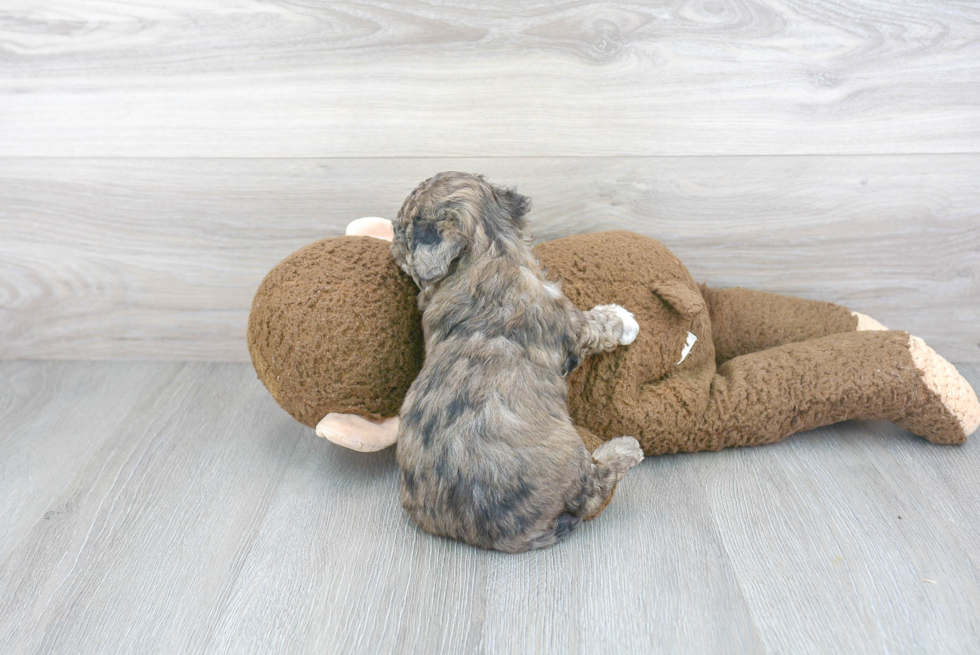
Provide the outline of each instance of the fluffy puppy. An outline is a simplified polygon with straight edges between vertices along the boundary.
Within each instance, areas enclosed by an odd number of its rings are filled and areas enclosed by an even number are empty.
[[[492,186],[481,176],[445,171],[423,182],[407,197],[394,222],[393,258],[418,284],[425,339],[425,361],[401,408],[397,455],[401,471],[401,501],[406,510],[424,530],[484,548],[516,552],[553,545],[606,506],[616,484],[643,456],[633,437],[614,438],[589,455],[567,414],[567,386],[564,378],[587,356],[633,342],[639,329],[631,313],[613,304],[581,312],[562,294],[558,285],[547,281],[523,234],[530,200],[512,191]]]

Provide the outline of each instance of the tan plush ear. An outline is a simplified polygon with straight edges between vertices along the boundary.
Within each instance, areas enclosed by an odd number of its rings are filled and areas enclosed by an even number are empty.
[[[393,234],[392,223],[390,220],[378,217],[363,217],[354,220],[349,223],[344,234],[348,236],[369,236],[389,241],[393,241]]]
[[[691,318],[702,312],[705,308],[705,302],[697,288],[679,280],[672,280],[655,285],[654,292],[658,295],[672,308],[679,314],[686,318]]]

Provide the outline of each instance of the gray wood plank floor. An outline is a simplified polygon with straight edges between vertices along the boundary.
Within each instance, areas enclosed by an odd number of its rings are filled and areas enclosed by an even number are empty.
[[[847,423],[803,434],[772,446],[648,459],[626,478],[609,510],[554,549],[515,556],[485,552],[429,536],[414,527],[399,508],[394,453],[357,454],[319,439],[276,407],[246,363],[0,362],[0,652],[396,652],[583,653],[664,651],[675,653],[980,652],[980,448],[976,439],[961,447],[936,447],[885,423]],[[974,386],[980,386],[980,365],[960,367]]]

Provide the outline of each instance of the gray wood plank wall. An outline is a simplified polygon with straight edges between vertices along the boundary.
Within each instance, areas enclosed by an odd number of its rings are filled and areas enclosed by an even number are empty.
[[[244,331],[251,294],[269,267],[305,242],[340,233],[347,221],[361,215],[392,216],[409,189],[442,168],[483,172],[534,197],[534,233],[545,239],[572,232],[625,227],[662,239],[704,282],[759,288],[840,302],[921,336],[952,361],[980,362],[980,4],[950,0],[932,2],[735,0],[547,3],[391,2],[110,2],[103,0],[12,1],[0,6],[0,358],[71,358],[245,360]]]

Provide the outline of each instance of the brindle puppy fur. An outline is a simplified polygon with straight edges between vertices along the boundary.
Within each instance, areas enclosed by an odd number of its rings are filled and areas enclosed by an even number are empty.
[[[638,327],[630,312],[612,304],[581,312],[546,278],[523,233],[530,200],[510,190],[494,187],[479,176],[447,171],[421,183],[406,199],[394,223],[393,258],[419,285],[426,351],[424,365],[401,407],[397,454],[401,470],[401,503],[422,529],[484,548],[515,552],[552,545],[603,508],[618,481],[643,457],[639,446],[633,437],[614,438],[589,455],[567,414],[565,378],[585,356],[633,342]]]

